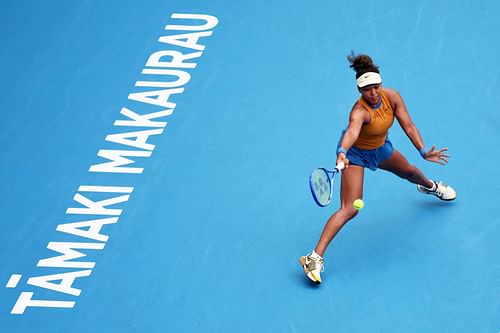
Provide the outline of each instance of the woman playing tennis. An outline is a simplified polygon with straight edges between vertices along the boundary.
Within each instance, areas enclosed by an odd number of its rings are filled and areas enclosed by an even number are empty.
[[[356,216],[357,212],[353,207],[354,200],[362,198],[364,173],[365,167],[373,171],[378,168],[388,171],[417,185],[418,192],[434,195],[441,200],[450,201],[456,199],[456,192],[450,186],[430,180],[416,167],[410,164],[400,152],[394,149],[387,135],[390,128],[395,118],[417,150],[425,160],[443,165],[448,162],[447,148],[436,149],[434,145],[430,150],[424,146],[423,140],[417,128],[410,117],[402,98],[397,91],[382,87],[382,79],[378,68],[369,56],[352,54],[348,58],[351,67],[356,73],[356,83],[361,96],[355,103],[350,113],[348,127],[344,130],[338,143],[336,164],[343,162],[346,166],[341,176],[341,207],[328,219],[315,249],[307,255],[300,258],[300,262],[308,278],[316,283],[322,283],[320,274],[323,270],[323,256],[330,242],[344,225],[350,220]]]

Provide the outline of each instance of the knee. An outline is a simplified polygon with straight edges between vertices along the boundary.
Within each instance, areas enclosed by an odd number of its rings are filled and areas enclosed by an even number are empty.
[[[352,205],[353,204],[342,207],[340,210],[343,217],[345,217],[342,219],[346,222],[354,218],[358,213],[358,211],[352,207]]]
[[[411,165],[408,166],[408,167],[401,171],[400,177],[409,180],[414,179],[418,174],[418,170],[415,166]]]

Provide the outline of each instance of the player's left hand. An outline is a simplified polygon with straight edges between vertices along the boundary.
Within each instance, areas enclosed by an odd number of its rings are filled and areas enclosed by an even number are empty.
[[[425,158],[427,161],[434,162],[439,164],[444,165],[448,163],[448,158],[451,156],[443,152],[449,151],[448,150],[448,148],[444,148],[438,149],[436,151],[436,147],[434,144],[431,149],[425,153]]]

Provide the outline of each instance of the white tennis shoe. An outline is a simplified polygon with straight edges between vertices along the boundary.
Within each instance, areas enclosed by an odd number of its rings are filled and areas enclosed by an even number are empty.
[[[302,266],[307,277],[313,282],[319,284],[321,283],[321,277],[320,273],[324,271],[324,261],[322,257],[313,251],[307,255],[300,257],[300,263]]]
[[[455,190],[452,187],[441,182],[438,183],[434,181],[436,187],[434,191],[424,187],[425,186],[417,185],[417,187],[418,191],[425,194],[430,194],[434,195],[440,199],[446,201],[450,201],[455,200],[457,195]]]

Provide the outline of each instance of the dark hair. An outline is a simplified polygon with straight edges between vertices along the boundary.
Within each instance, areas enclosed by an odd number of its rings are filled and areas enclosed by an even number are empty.
[[[373,72],[380,73],[378,66],[374,64],[370,56],[362,54],[356,56],[353,51],[347,58],[351,65],[349,67],[353,69],[356,73],[356,79],[365,73],[369,72]]]

